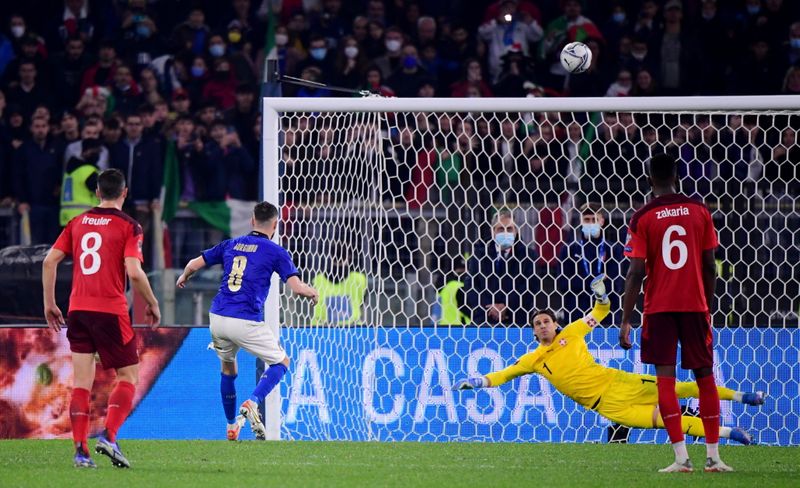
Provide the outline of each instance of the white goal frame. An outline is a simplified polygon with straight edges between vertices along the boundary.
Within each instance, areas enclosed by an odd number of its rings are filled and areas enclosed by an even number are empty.
[[[280,127],[279,113],[308,112],[427,112],[435,113],[498,112],[659,112],[785,110],[800,110],[800,96],[790,95],[773,96],[660,97],[638,98],[629,97],[603,98],[385,98],[377,97],[355,98],[263,98],[262,138],[263,172],[262,186],[264,199],[277,204],[279,200]],[[281,429],[281,407],[280,388],[276,388],[267,398],[265,426],[268,440],[279,440]],[[273,275],[271,288],[265,304],[265,322],[280,338],[279,299],[280,288],[278,277]],[[280,236],[277,230],[272,240],[280,243]]]

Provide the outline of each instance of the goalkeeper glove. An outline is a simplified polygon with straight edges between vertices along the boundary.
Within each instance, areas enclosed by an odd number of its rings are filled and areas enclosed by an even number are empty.
[[[590,286],[594,294],[595,299],[599,302],[603,304],[608,304],[609,300],[604,282],[604,275],[599,275],[592,280]]]
[[[483,388],[488,386],[488,380],[484,376],[480,377],[476,377],[467,379],[462,379],[456,382],[452,389],[455,390],[470,390],[479,388]]]

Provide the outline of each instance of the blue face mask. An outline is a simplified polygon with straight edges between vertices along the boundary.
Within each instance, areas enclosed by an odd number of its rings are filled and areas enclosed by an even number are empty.
[[[585,239],[594,239],[600,237],[601,233],[601,228],[600,224],[593,223],[591,224],[582,224],[582,232]]]
[[[514,233],[510,232],[500,232],[495,235],[495,243],[502,249],[507,249],[513,246],[516,237]]]
[[[790,45],[792,49],[800,49],[800,38],[791,38],[790,41]]]
[[[403,60],[403,66],[408,69],[412,69],[416,67],[417,65],[417,59],[413,56],[405,56]]]
[[[758,5],[749,5],[748,4],[747,9],[748,14],[753,15],[757,15],[760,11],[760,6]]]
[[[139,36],[143,38],[147,38],[149,37],[151,32],[149,28],[146,25],[140,24],[136,26],[136,32]]]
[[[221,44],[214,44],[209,47],[209,53],[214,57],[220,57],[224,55],[225,53],[225,46]]]
[[[626,18],[626,14],[623,12],[617,12],[612,15],[612,20],[617,23],[622,23],[624,22]]]
[[[205,74],[205,70],[203,67],[197,66],[192,66],[191,69],[191,75],[198,78],[201,77]]]
[[[327,48],[313,48],[311,49],[310,50],[310,54],[312,58],[319,61],[323,60],[326,56],[327,52]]]

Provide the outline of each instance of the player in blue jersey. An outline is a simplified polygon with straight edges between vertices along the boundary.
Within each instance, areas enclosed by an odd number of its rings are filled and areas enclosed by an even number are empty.
[[[289,364],[289,358],[279,343],[279,339],[264,322],[264,304],[269,291],[272,274],[277,273],[293,292],[309,299],[316,305],[318,292],[299,278],[299,273],[287,251],[271,240],[277,227],[278,209],[267,201],[256,204],[251,221],[254,230],[248,235],[224,241],[189,262],[176,284],[182,289],[190,277],[203,267],[223,264],[224,271],[219,291],[212,303],[209,313],[213,345],[221,361],[221,396],[227,423],[227,439],[236,441],[246,418],[257,436],[264,437],[265,431],[257,406],[277,384],[286,372]],[[262,376],[249,399],[242,403],[237,417],[235,382],[237,374],[236,355],[240,347],[260,358],[269,366]]]

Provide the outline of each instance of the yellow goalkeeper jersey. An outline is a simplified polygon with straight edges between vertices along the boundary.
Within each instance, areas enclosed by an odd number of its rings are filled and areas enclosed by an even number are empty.
[[[605,390],[620,370],[605,367],[597,363],[594,357],[590,354],[584,337],[609,314],[610,304],[596,303],[589,315],[568,325],[554,339],[553,343],[548,346],[542,345],[518,359],[516,363],[502,370],[488,374],[491,386],[498,386],[524,374],[537,373],[547,378],[556,389],[588,409],[595,408]]]

